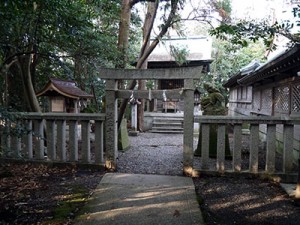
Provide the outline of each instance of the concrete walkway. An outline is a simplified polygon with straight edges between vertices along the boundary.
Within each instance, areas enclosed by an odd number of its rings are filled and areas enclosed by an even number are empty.
[[[200,225],[204,224],[201,212],[199,208],[192,178],[177,176],[151,175],[108,173],[102,179],[94,193],[91,200],[77,218],[75,224],[96,225],[155,225],[191,225],[195,224]]]

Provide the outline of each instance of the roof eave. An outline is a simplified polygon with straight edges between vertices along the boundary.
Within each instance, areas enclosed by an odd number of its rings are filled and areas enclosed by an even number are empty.
[[[237,81],[239,84],[244,85],[250,85],[254,83],[271,77],[276,75],[276,71],[281,71],[279,70],[284,69],[280,66],[287,62],[291,60],[295,61],[296,62],[300,62],[300,44],[296,43],[294,47],[281,54],[277,57],[264,65],[257,70],[243,77]],[[298,53],[298,57],[294,58],[297,55]]]
[[[47,84],[45,88],[41,91],[37,93],[36,94],[37,97],[42,96],[48,91],[55,91],[60,94],[66,97],[72,98],[73,99],[77,99],[77,100],[81,97],[79,96],[75,96],[68,93],[62,91],[52,83],[51,82]]]
[[[241,72],[238,73],[229,78],[223,85],[223,87],[228,88],[233,87],[238,85],[238,79],[241,78]]]

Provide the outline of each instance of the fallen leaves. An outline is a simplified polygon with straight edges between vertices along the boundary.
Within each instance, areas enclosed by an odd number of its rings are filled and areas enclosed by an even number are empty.
[[[173,214],[173,217],[179,217],[180,215],[180,211],[176,209]]]
[[[95,171],[86,170],[82,171],[73,166],[59,167],[51,166],[51,167],[44,164],[34,163],[1,163],[0,168],[0,224],[34,224],[47,222],[47,224],[59,224],[50,220],[54,219],[55,209],[67,199],[66,197],[78,192],[78,190],[84,190],[88,196],[100,181],[103,173]],[[69,218],[65,218],[66,221],[70,221],[74,214],[73,212],[68,212]],[[79,204],[77,204],[76,208],[70,208],[70,210],[77,209]],[[68,224],[70,222],[64,222],[64,224]]]

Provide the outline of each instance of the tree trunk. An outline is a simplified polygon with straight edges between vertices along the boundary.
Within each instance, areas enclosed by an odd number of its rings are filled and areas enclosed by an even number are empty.
[[[119,27],[118,42],[118,46],[119,54],[115,67],[118,68],[126,68],[127,52],[129,36],[129,32],[131,16],[131,4],[130,0],[122,0],[122,6],[121,10]],[[126,108],[128,101],[128,99],[124,99],[121,104],[120,107],[118,117],[118,128],[120,127]],[[131,89],[135,88],[136,83],[132,81],[130,88]],[[120,81],[119,86],[122,86],[122,81]],[[126,102],[125,104],[123,103]]]
[[[31,71],[30,67],[32,60],[32,54],[26,54],[28,55],[18,57],[18,62],[20,70],[23,86],[25,96],[29,109],[29,111],[36,112],[41,112],[41,110],[36,96],[31,77]]]
[[[81,59],[80,53],[78,52],[77,52],[74,57],[74,79],[78,82],[79,82],[81,90],[82,89],[84,88],[81,86],[82,82],[81,75],[82,77],[83,69],[83,63]]]
[[[119,54],[118,61],[116,64],[116,68],[124,68],[126,67],[127,59],[127,54],[129,35],[130,26],[131,14],[131,9],[130,0],[123,0],[122,3],[122,7],[121,11],[119,27],[118,42],[118,46]]]
[[[80,89],[85,90],[86,90],[87,82],[89,79],[89,75],[87,65],[88,64],[86,58],[83,56],[82,55],[80,51],[78,51],[75,56],[74,59],[74,78],[77,82],[79,85]]]
[[[147,12],[144,23],[143,30],[143,43],[140,56],[144,54],[145,49],[149,48],[150,42],[150,36],[153,25],[156,15],[158,5],[158,1],[154,2],[150,2],[148,3]],[[144,127],[144,117],[145,99],[141,99],[140,101],[141,103],[138,107],[137,117],[138,126],[138,130],[143,133]],[[138,85],[138,89],[141,90],[146,90],[146,81],[144,80],[139,80]],[[147,58],[141,66],[141,69],[147,69],[148,65]]]
[[[178,8],[178,4],[179,0],[172,0],[171,3],[171,9],[170,13],[166,22],[162,27],[160,32],[155,39],[148,48],[146,48],[147,44],[147,41],[142,43],[143,44],[142,48],[143,52],[141,52],[139,59],[136,66],[136,69],[141,69],[141,68],[143,64],[157,45],[163,36],[167,33],[168,29],[174,22],[174,18],[176,17],[176,13]],[[123,100],[120,106],[118,117],[118,127],[120,127],[121,122],[126,109],[127,103],[128,103],[128,99],[123,99]],[[133,80],[130,84],[128,90],[133,90],[136,84],[136,80]],[[158,6],[159,2],[158,0],[155,1],[156,6]],[[129,1],[127,0],[123,0],[123,3]],[[150,36],[150,34],[149,33],[148,40]],[[128,25],[128,29],[129,31],[129,27]],[[157,12],[157,7],[156,10]],[[153,28],[153,23],[152,26]]]

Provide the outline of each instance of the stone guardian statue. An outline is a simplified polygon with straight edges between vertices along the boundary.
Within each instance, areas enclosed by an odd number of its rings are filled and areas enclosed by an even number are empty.
[[[207,93],[207,96],[201,98],[201,108],[203,111],[203,115],[225,115],[227,114],[227,110],[225,106],[225,99],[224,97],[218,89],[208,84],[204,84],[203,86]],[[210,124],[209,143],[209,157],[214,158],[216,158],[217,154],[217,126],[216,124],[212,124],[211,126]],[[202,140],[201,129],[201,125],[200,123],[199,130],[199,136],[197,149],[195,151],[195,156],[201,156],[201,146]],[[227,132],[226,131],[225,144],[225,157],[227,158],[231,158],[231,155],[229,145],[229,141]]]

